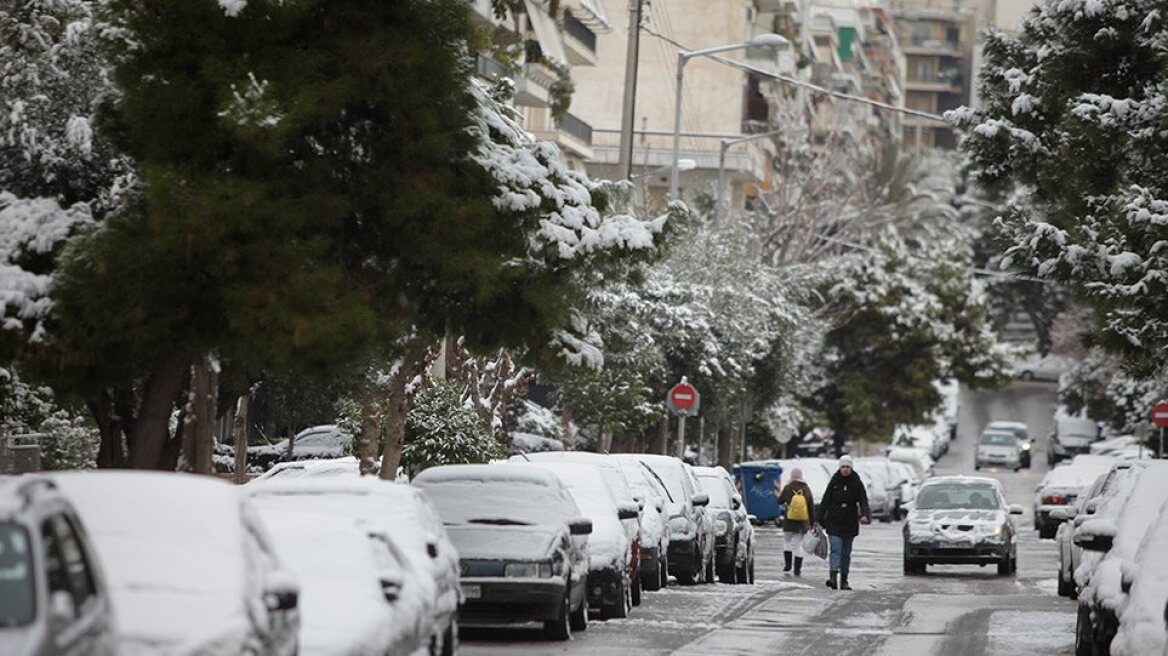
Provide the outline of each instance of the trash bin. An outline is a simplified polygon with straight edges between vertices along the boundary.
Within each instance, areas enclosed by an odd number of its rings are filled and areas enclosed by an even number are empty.
[[[769,521],[781,516],[775,493],[775,487],[782,473],[782,465],[777,461],[753,461],[733,465],[732,472],[749,515],[754,515],[760,522]]]

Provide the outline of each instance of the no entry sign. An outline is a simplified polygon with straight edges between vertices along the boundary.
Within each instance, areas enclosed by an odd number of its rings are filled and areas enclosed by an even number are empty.
[[[1151,421],[1159,428],[1168,428],[1168,402],[1161,401],[1154,406],[1150,414]]]
[[[668,394],[668,404],[671,410],[676,414],[683,416],[696,414],[700,406],[700,396],[696,388],[684,381],[671,388]]]

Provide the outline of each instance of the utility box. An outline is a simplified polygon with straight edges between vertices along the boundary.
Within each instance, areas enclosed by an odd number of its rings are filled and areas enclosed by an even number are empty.
[[[776,498],[776,489],[782,473],[781,462],[771,460],[746,462],[733,465],[732,473],[749,515],[753,515],[761,522],[774,520],[780,517],[780,510]]]
[[[0,474],[15,475],[41,471],[40,458],[39,434],[28,434],[30,435],[0,436]]]

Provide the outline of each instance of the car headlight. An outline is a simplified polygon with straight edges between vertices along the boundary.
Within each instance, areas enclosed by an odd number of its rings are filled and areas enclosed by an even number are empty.
[[[505,577],[516,578],[546,578],[552,576],[552,567],[550,563],[544,562],[537,563],[533,562],[518,562],[516,563],[510,563],[505,565],[504,573]]]
[[[1000,540],[1003,532],[1003,526],[999,524],[997,525],[982,525],[978,527],[978,532],[981,537],[991,540]]]
[[[725,535],[728,530],[728,526],[727,522],[721,519],[717,519],[715,522],[716,535],[720,537]]]
[[[1023,443],[1021,447],[1024,451],[1029,451],[1031,448],[1031,444],[1029,443]]]
[[[671,518],[669,521],[669,527],[671,535],[679,535],[684,537],[689,535],[691,527],[689,521],[683,516],[679,515]]]

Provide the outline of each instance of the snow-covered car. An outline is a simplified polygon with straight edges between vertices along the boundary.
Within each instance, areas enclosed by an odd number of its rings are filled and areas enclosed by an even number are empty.
[[[278,462],[317,459],[333,459],[345,456],[353,440],[353,436],[335,425],[320,425],[302,430],[292,438],[291,452],[289,455],[289,440],[285,439],[269,445],[248,447],[248,465],[266,470]]]
[[[69,501],[45,477],[0,477],[0,654],[54,656],[68,654],[111,656],[120,652],[116,643],[113,604],[99,560],[83,525]]]
[[[375,477],[358,477],[354,464],[351,475],[283,479],[279,478],[249,484],[245,490],[257,503],[279,509],[286,507],[317,515],[346,518],[362,528],[388,536],[393,542],[392,548],[400,551],[407,560],[405,589],[401,596],[402,602],[430,608],[428,616],[419,617],[414,632],[431,645],[435,654],[452,654],[457,646],[457,615],[460,602],[459,555],[450,540],[440,518],[421,490],[412,486],[383,481]]]
[[[1010,575],[1017,570],[1017,542],[1016,529],[1012,516],[1023,514],[1022,506],[1008,504],[1000,482],[993,478],[965,476],[946,476],[931,479],[922,485],[906,519],[903,530],[903,562],[905,574],[924,573],[929,564],[995,564],[999,575]]]
[[[666,504],[671,500],[666,489],[653,473],[642,463],[634,459],[613,457],[621,466],[636,499],[644,504],[641,517],[641,541],[639,549],[640,560],[638,570],[640,580],[643,588],[651,591],[666,587],[668,582],[667,556],[670,536]]]
[[[233,656],[246,653],[296,654],[300,626],[299,587],[296,578],[282,563],[254,506],[231,484],[210,477],[169,473],[97,471],[53,474],[51,478],[77,509],[105,570],[114,605],[120,655],[173,653]]]
[[[1026,424],[1022,422],[1008,421],[993,421],[986,426],[983,432],[1008,432],[1013,434],[1018,440],[1021,451],[1021,459],[1022,467],[1029,468],[1031,465],[1031,459],[1034,441]]]
[[[1062,460],[1069,459],[1080,454],[1089,454],[1090,446],[1098,440],[1099,428],[1095,421],[1085,417],[1069,415],[1061,406],[1056,411],[1048,442],[1047,454],[1048,464],[1052,466]]]
[[[1162,505],[1168,500],[1168,462],[1162,461],[1132,462],[1130,474],[1119,478],[1116,485],[1100,498],[1095,514],[1081,523],[1074,531],[1073,541],[1084,550],[1083,561],[1075,572],[1076,582],[1080,587],[1076,635],[1076,653],[1107,655],[1118,627],[1116,611],[1126,594],[1125,574],[1134,575],[1135,556],[1147,530],[1152,526]]]
[[[712,527],[707,527],[704,512],[699,512],[709,503],[709,496],[696,488],[682,461],[672,456],[649,454],[617,454],[617,458],[633,458],[645,464],[668,491],[671,501],[666,503],[669,520],[670,542],[667,555],[669,572],[685,585],[707,580],[707,574],[713,575],[714,544],[712,537]]]
[[[1113,459],[1087,456],[1078,456],[1072,462],[1056,467],[1048,472],[1035,488],[1034,507],[1034,525],[1041,539],[1054,538],[1061,520],[1051,517],[1052,510],[1074,504],[1078,496],[1084,493],[1097,478],[1110,470],[1115,461]]]
[[[639,509],[635,503],[617,502],[599,466],[568,462],[552,462],[540,461],[529,463],[525,466],[542,468],[556,475],[565,484],[583,515],[592,521],[592,531],[589,543],[589,571],[588,576],[589,606],[600,610],[601,619],[626,618],[632,606],[633,573],[632,562],[636,556],[633,543],[624,529],[623,521],[638,517]]]
[[[492,465],[449,465],[424,469],[412,483],[420,488],[436,509],[460,557],[463,604],[459,621],[463,625],[488,625],[542,622],[545,631],[552,639],[567,640],[572,632],[586,630],[588,615],[589,536],[592,532],[592,521],[585,517],[565,484],[555,474],[531,465],[496,464]]]
[[[1044,356],[1039,354],[1030,354],[1015,360],[1012,364],[1014,375],[1018,378],[1025,381],[1058,381],[1063,374],[1071,370],[1078,362],[1073,358],[1050,354]]]
[[[911,475],[903,464],[891,462],[885,458],[867,457],[855,459],[855,467],[857,471],[862,473],[866,472],[874,478],[882,486],[887,496],[885,508],[872,507],[873,516],[886,521],[896,521],[900,519],[906,505],[911,502],[916,494],[911,482]]]
[[[901,463],[909,467],[911,472],[914,486],[918,488],[933,474],[935,461],[928,453],[921,449],[906,447],[889,447],[884,454],[891,461]]]
[[[976,447],[974,468],[977,470],[986,467],[998,466],[1019,471],[1022,466],[1022,450],[1017,439],[1013,433],[1008,432],[986,431],[981,434]]]
[[[1080,561],[1082,551],[1073,541],[1074,529],[1084,520],[1094,513],[1098,497],[1107,483],[1114,478],[1114,469],[1096,478],[1090,487],[1077,497],[1073,504],[1053,509],[1050,514],[1052,520],[1058,522],[1055,539],[1059,555],[1057,583],[1057,592],[1061,596],[1077,599],[1078,590],[1074,580],[1074,573]]]
[[[1139,440],[1136,436],[1130,435],[1121,435],[1090,444],[1089,449],[1089,454],[1105,456],[1130,446],[1138,445]]]
[[[248,483],[252,485],[274,480],[283,481],[302,478],[317,478],[360,477],[359,460],[351,455],[340,458],[316,460],[287,461],[278,463]]]
[[[1124,594],[1117,607],[1118,629],[1110,647],[1112,656],[1139,656],[1145,654],[1158,654],[1168,647],[1165,610],[1168,603],[1168,560],[1164,557],[1168,552],[1168,503],[1164,503],[1139,546],[1134,558],[1134,565],[1122,571],[1122,585]]]
[[[914,426],[899,426],[895,428],[892,444],[899,446],[917,448],[926,452],[935,460],[940,458],[948,449],[948,439],[939,432],[935,426],[922,425]]]
[[[707,584],[715,583],[715,561],[716,529],[714,513],[709,507],[709,495],[704,492],[696,476],[693,465],[683,462],[683,471],[688,478],[693,490],[706,499],[706,503],[697,508],[701,529],[704,533],[705,541],[708,551],[706,570],[702,581]]]
[[[859,475],[864,486],[873,518],[883,522],[890,522],[895,511],[895,502],[894,497],[889,490],[883,472],[864,468],[857,465],[854,471]]]
[[[642,534],[641,517],[646,502],[642,499],[638,500],[634,494],[623,469],[617,459],[609,455],[590,452],[574,451],[551,451],[545,452],[515,455],[508,460],[513,463],[533,462],[537,463],[550,462],[566,462],[596,466],[600,471],[615,503],[619,504],[637,506],[638,516],[624,518],[621,523],[631,544],[630,570],[631,574],[631,586],[630,593],[633,605],[638,606],[641,602],[642,583],[639,571],[640,563],[640,548],[644,542]]]
[[[754,532],[740,495],[736,492],[733,480],[723,467],[694,467],[694,472],[702,489],[709,497],[708,509],[713,513],[715,524],[715,566],[717,578],[724,583],[753,583],[754,555]]]
[[[430,643],[430,616],[432,612],[433,585],[423,586],[424,577],[412,571],[409,561],[393,538],[372,526],[363,526],[344,513],[335,513],[336,507],[322,508],[305,497],[275,494],[259,494],[252,497],[281,557],[295,573],[300,583],[300,652],[308,654],[415,654],[427,649]]]

